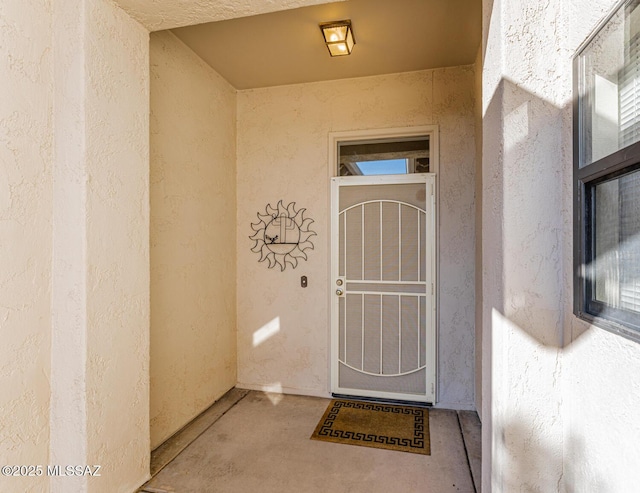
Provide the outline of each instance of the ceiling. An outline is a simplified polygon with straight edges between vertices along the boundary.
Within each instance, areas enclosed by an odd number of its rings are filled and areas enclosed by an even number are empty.
[[[481,0],[348,0],[339,2],[305,7],[179,28],[171,31],[237,89],[245,89],[395,73],[470,64],[475,61],[481,38]],[[318,23],[351,18],[356,42],[351,56],[331,58],[324,43]]]
[[[277,11],[324,3],[329,3],[330,0],[114,0],[121,8],[150,31],[156,31],[197,24]]]

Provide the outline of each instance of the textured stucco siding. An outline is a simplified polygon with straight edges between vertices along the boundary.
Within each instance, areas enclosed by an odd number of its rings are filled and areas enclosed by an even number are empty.
[[[475,319],[474,374],[475,372],[474,400],[476,410],[482,420],[482,401],[483,395],[482,388],[482,345],[483,341],[482,308],[482,234],[482,139],[483,128],[482,97],[482,72],[483,52],[480,46],[474,66],[475,75],[474,86],[475,99],[474,104],[475,132],[475,218]]]
[[[433,109],[432,122],[439,125],[440,147],[439,194],[438,200],[439,214],[439,240],[438,261],[439,265],[438,294],[438,396],[439,406],[474,409],[475,349],[475,164],[474,66],[465,66],[433,70]]]
[[[49,453],[49,408],[51,277],[51,230],[53,140],[52,136],[53,72],[51,48],[52,24],[49,2],[10,0],[0,3],[0,140],[0,338],[0,460],[2,464],[47,464]],[[46,490],[48,478],[14,478],[0,477],[0,491],[38,492]]]
[[[637,467],[640,454],[640,423],[638,419],[637,410],[640,405],[640,385],[637,377],[640,371],[640,349],[638,343],[623,339],[616,335],[595,327],[585,329],[582,323],[577,321],[571,329],[573,336],[563,361],[563,393],[565,402],[564,437],[564,491],[568,493],[583,491],[593,491],[612,493],[635,490],[640,481],[640,472]]]
[[[563,85],[569,72],[554,63],[563,52],[557,37],[563,28],[558,4],[545,5],[541,2],[497,2],[485,2],[485,41],[486,45],[483,78],[482,267],[484,357],[483,390],[489,398],[484,403],[483,491],[556,491],[562,476],[562,421],[560,397],[562,309],[565,294],[562,289],[561,220],[562,169],[569,156],[564,139],[564,123],[561,102],[567,95]],[[541,67],[548,60],[551,66]]]
[[[148,31],[108,0],[94,0],[86,3],[86,81],[85,92],[87,183],[86,207],[87,297],[87,456],[89,463],[101,463],[105,472],[104,479],[90,481],[89,492],[127,492],[137,487],[148,474],[149,460],[149,274],[149,42]]]
[[[151,393],[151,447],[155,447],[209,406],[236,383],[236,287],[235,283],[236,231],[235,215],[236,203],[235,181],[236,177],[236,91],[169,31],[151,34]]]
[[[151,31],[156,31],[197,24],[217,21],[307,6],[333,2],[337,0],[222,0],[218,1],[200,0],[115,0],[121,7]]]
[[[105,0],[80,0],[56,4],[54,12],[55,34],[52,42],[55,61],[55,120],[54,221],[51,410],[51,464],[98,464],[102,466],[101,478],[50,477],[50,491],[128,492],[140,485],[149,475],[148,353],[149,349],[149,264],[148,124],[149,104],[148,31],[112,3]]]
[[[580,322],[573,315],[572,57],[579,46],[615,2],[608,0],[590,2],[562,1],[507,2],[498,0],[484,2],[482,229],[483,349],[483,491],[632,491],[638,483],[638,470],[632,463],[639,456],[637,420],[631,411],[640,405],[638,383],[630,375],[637,374],[640,357],[640,345]]]
[[[50,460],[51,464],[84,464],[87,460],[87,416],[86,393],[87,321],[86,188],[87,180],[85,124],[85,89],[84,36],[85,12],[83,0],[69,0],[63,3],[57,3],[54,13],[53,55],[55,60],[55,104],[54,121],[55,163],[53,177],[53,269],[52,296],[51,351]],[[50,491],[57,492],[73,489],[80,491],[87,488],[88,478],[50,477]]]
[[[438,124],[440,132],[440,296],[439,375],[440,401],[451,406],[473,407],[474,301],[474,116],[473,66],[383,76],[243,91],[238,94],[237,244],[238,248],[238,384],[242,386],[327,396],[329,388],[329,319],[328,315],[329,205],[328,132]],[[296,269],[268,269],[266,263],[258,263],[259,256],[251,251],[251,224],[268,204],[275,205],[281,198],[285,204],[293,202],[315,221],[311,227],[318,235],[313,238],[314,248]],[[272,337],[258,344],[254,342],[254,334],[268,324]],[[308,276],[309,288],[299,288],[302,274]]]
[[[565,352],[563,360],[562,392],[564,407],[564,433],[563,437],[564,461],[563,491],[570,493],[584,491],[611,493],[636,490],[640,481],[640,469],[638,463],[640,456],[640,422],[637,411],[640,407],[640,344],[625,339],[579,320],[572,313],[573,274],[572,265],[572,178],[571,163],[568,158],[564,164],[564,250],[564,287],[567,293],[564,309],[565,323]],[[566,54],[571,55],[617,2],[613,0],[591,0],[588,10],[580,0],[570,0],[564,8],[569,34],[566,39],[569,50]],[[571,140],[570,105],[566,105],[566,140]],[[564,57],[564,66],[569,69],[570,58]]]
[[[148,474],[148,376],[147,372],[148,334],[148,67],[146,30],[109,2],[99,0],[60,5],[49,2],[4,2],[0,8],[2,27],[2,74],[0,200],[0,257],[5,263],[1,284],[2,388],[0,421],[3,465],[85,464],[101,464],[105,473],[98,483],[83,479],[62,481],[50,477],[0,478],[2,491],[132,491]]]

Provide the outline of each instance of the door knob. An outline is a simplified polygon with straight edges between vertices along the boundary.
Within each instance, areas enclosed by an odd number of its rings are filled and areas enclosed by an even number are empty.
[[[337,289],[336,291],[336,295],[341,296],[343,295],[343,290],[341,289]]]

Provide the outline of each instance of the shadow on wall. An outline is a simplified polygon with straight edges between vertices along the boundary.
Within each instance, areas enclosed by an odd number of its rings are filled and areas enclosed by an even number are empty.
[[[589,330],[584,324],[572,324],[575,328],[570,340],[564,341],[565,308],[572,299],[571,284],[572,269],[565,265],[571,259],[572,205],[572,165],[571,102],[561,107],[541,98],[509,80],[501,79],[484,114],[482,222],[483,238],[483,294],[484,358],[490,358],[486,403],[482,413],[492,417],[489,423],[483,423],[484,457],[490,456],[491,484],[500,491],[559,491],[562,484],[571,493],[571,470],[580,464],[564,464],[564,454],[568,449],[577,450],[582,446],[580,437],[567,436],[562,420],[561,357],[564,350]],[[498,138],[491,140],[491,128]],[[595,483],[592,491],[601,491]]]
[[[564,475],[563,480],[565,493],[580,493],[584,491],[583,487],[575,487],[576,478],[590,477],[590,483],[589,485],[590,491],[602,493],[615,493],[608,484],[599,478],[599,472],[593,470],[593,461],[588,458],[584,452],[585,448],[584,441],[574,436],[570,436],[564,443],[565,453],[568,457],[572,457],[572,460],[564,463]],[[578,471],[584,468],[589,468],[589,471],[580,473]]]
[[[555,443],[549,437],[533,435],[527,419],[521,417],[508,422],[500,438],[500,446],[507,451],[505,462],[500,469],[510,473],[494,483],[502,485],[502,491],[550,492],[563,491],[567,493],[578,493],[585,490],[578,489],[573,485],[575,476],[583,476],[575,472],[589,461],[579,459],[583,456],[579,452],[585,448],[582,440],[574,436],[565,437],[565,444]],[[608,492],[607,485],[595,475],[593,470],[588,474],[594,478],[589,487],[589,491],[603,493]],[[576,460],[568,463],[563,461],[563,447]],[[562,471],[561,475],[549,474],[553,471]],[[526,444],[524,454],[521,446],[522,442]]]
[[[484,152],[485,163],[483,205],[485,212],[482,227],[487,241],[484,270],[489,274],[490,282],[499,288],[492,297],[485,300],[485,305],[500,312],[505,318],[543,346],[553,348],[563,348],[572,343],[588,329],[586,325],[569,341],[564,341],[563,334],[564,313],[566,302],[573,299],[570,282],[566,282],[565,254],[572,249],[570,237],[564,233],[572,230],[572,219],[566,212],[571,206],[571,171],[564,168],[572,165],[571,104],[560,107],[539,97],[507,79],[502,79],[485,113],[485,123],[498,125],[505,129],[501,147]],[[510,163],[507,168],[497,166],[503,162]]]
[[[506,451],[504,464],[494,470],[508,471],[508,474],[493,483],[502,485],[502,491],[550,492],[562,490],[559,485],[562,475],[556,475],[554,471],[562,471],[563,464],[562,445],[557,443],[554,445],[543,437],[533,435],[526,419],[522,418],[507,422],[500,438],[500,448]],[[523,443],[527,444],[524,453],[522,447]]]
[[[573,171],[571,122],[573,109],[571,103],[560,107],[539,97],[507,79],[503,79],[496,92],[502,94],[501,101],[496,102],[495,95],[488,108],[484,120],[503,114],[499,125],[504,129],[503,148],[492,151],[501,154],[488,162],[497,163],[507,162],[510,166],[500,169],[496,165],[486,177],[484,206],[490,213],[490,225],[485,214],[482,226],[495,243],[490,247],[493,277],[501,296],[489,305],[545,347],[566,348],[575,342],[591,328],[589,324],[574,319],[569,330],[565,330],[565,307],[573,303],[573,246],[572,239]],[[600,245],[598,255],[600,276],[607,266],[606,258],[618,256],[618,242],[606,247]],[[640,241],[640,235],[633,235],[621,244],[621,248],[635,252]],[[638,279],[631,279],[628,284],[637,284]],[[586,268],[585,272],[592,273],[594,269]]]

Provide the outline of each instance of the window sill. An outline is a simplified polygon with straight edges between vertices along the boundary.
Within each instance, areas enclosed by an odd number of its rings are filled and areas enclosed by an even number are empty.
[[[600,317],[588,313],[575,311],[574,315],[581,320],[585,321],[591,325],[615,334],[637,343],[640,343],[640,329],[633,328],[613,320]]]

